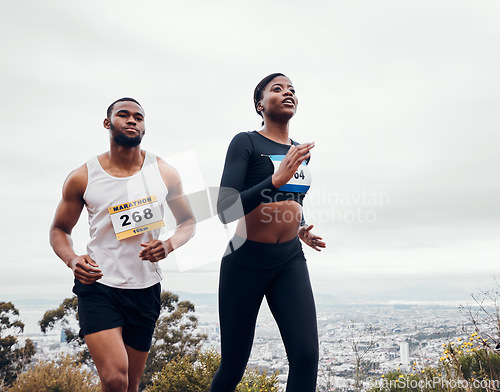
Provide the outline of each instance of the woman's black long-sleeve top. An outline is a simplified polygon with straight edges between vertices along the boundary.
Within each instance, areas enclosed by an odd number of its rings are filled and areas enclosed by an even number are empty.
[[[301,204],[309,186],[286,185],[278,189],[272,184],[272,176],[275,170],[275,165],[272,160],[281,159],[277,157],[286,155],[291,145],[281,144],[269,139],[255,131],[238,133],[232,140],[228,148],[218,196],[217,207],[219,217],[223,223],[228,223],[238,219],[249,213],[261,204],[287,200],[294,200]],[[303,217],[301,225],[305,224]],[[295,146],[299,143],[292,141]]]

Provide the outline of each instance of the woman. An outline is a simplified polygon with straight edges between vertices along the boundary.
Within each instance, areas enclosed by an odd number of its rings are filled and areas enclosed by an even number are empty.
[[[212,382],[211,392],[233,392],[243,374],[251,351],[258,312],[264,296],[279,327],[289,360],[289,374],[286,392],[315,392],[318,357],[318,339],[315,306],[306,263],[299,238],[318,252],[327,245],[319,237],[311,233],[311,227],[305,224],[302,214],[302,200],[310,184],[310,176],[307,166],[314,143],[299,144],[289,139],[289,122],[296,112],[298,101],[290,79],[277,72],[266,77],[257,86],[254,93],[254,102],[257,113],[263,118],[263,127],[260,131],[242,132],[234,137],[228,149],[218,199],[218,210],[221,220],[225,223],[239,219],[234,237],[231,241],[221,264],[219,291],[219,311],[221,334],[221,365]]]

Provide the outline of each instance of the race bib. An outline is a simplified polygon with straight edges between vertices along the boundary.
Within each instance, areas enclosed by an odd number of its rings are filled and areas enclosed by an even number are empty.
[[[120,240],[147,232],[164,226],[164,222],[160,207],[160,205],[157,200],[156,195],[153,195],[107,208],[108,210],[117,239]]]
[[[291,179],[284,185],[279,188],[279,191],[287,192],[302,193],[306,193],[310,187],[311,183],[311,175],[308,167],[306,162],[304,160],[298,168]],[[284,159],[285,155],[268,155],[274,166],[274,174],[278,169],[283,159]]]

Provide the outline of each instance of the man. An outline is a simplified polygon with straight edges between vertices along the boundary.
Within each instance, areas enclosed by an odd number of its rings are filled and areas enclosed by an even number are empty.
[[[161,272],[158,262],[174,250],[185,243],[194,235],[195,223],[192,211],[183,191],[181,180],[176,170],[161,159],[146,151],[140,149],[140,144],[145,133],[144,110],[138,102],[131,98],[121,98],[109,106],[103,127],[109,130],[110,151],[90,159],[87,163],[70,173],[63,186],[62,199],[57,209],[50,231],[50,242],[56,254],[73,270],[75,281],[73,291],[78,297],[78,309],[81,331],[100,376],[103,392],[137,392],[150,347],[155,324],[160,312],[160,289]],[[89,214],[90,238],[85,255],[77,255],[73,250],[71,234],[85,204]],[[164,242],[158,239],[163,220],[165,199],[177,222],[177,227],[173,235]]]

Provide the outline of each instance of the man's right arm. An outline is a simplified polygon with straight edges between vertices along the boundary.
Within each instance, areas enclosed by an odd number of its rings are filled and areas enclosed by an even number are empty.
[[[102,274],[97,265],[88,255],[78,256],[74,251],[71,237],[71,233],[81,214],[84,204],[83,195],[87,185],[87,169],[85,164],[71,173],[66,180],[63,186],[62,198],[57,208],[50,230],[50,243],[54,251],[73,271],[75,278],[83,283],[90,284],[101,278]]]

